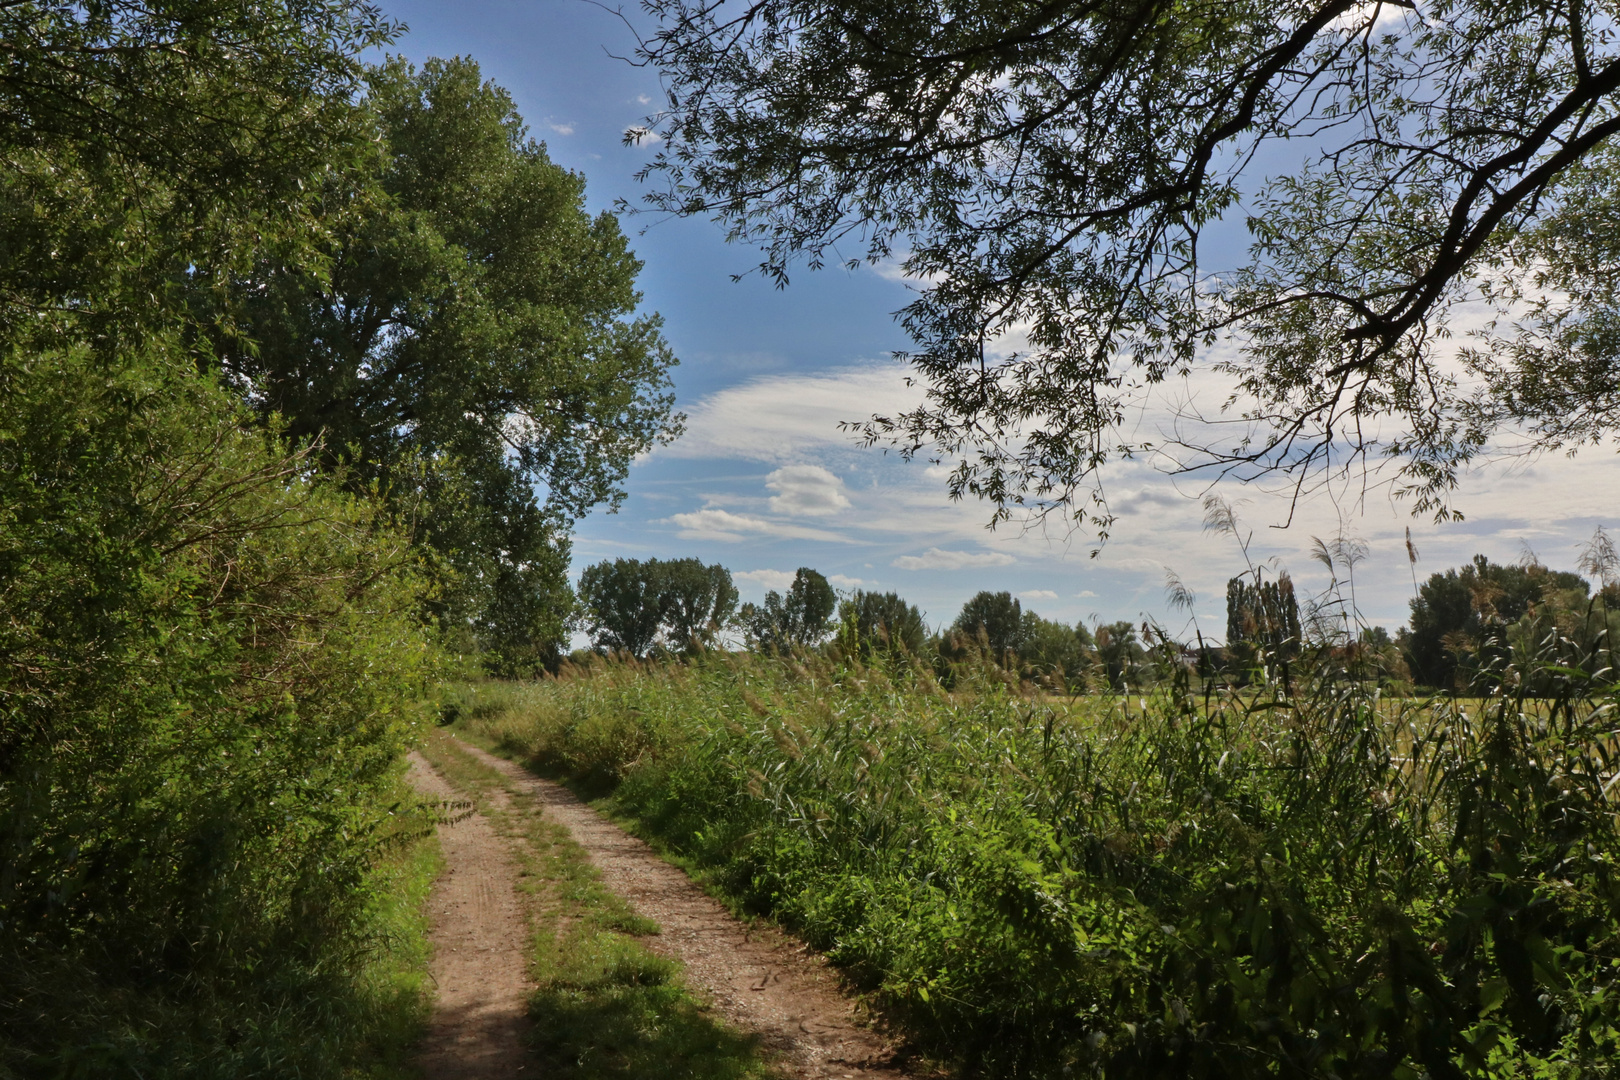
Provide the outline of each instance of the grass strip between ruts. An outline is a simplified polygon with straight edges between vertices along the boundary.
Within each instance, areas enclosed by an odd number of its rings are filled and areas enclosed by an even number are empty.
[[[651,951],[642,939],[659,933],[657,924],[636,914],[625,900],[605,888],[585,852],[560,825],[545,818],[540,801],[464,751],[447,732],[436,731],[420,749],[448,781],[475,804],[513,849],[532,930],[531,972],[538,985],[528,1004],[533,1027],[532,1050],[549,1075],[587,1079],[620,1077],[737,1080],[775,1076],[767,1055],[754,1037],[735,1032],[701,1002],[681,978],[680,963]]]

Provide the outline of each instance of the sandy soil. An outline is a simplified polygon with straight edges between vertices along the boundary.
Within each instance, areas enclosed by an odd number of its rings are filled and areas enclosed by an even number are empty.
[[[659,922],[663,934],[648,940],[649,946],[682,962],[689,980],[735,1027],[759,1033],[767,1047],[779,1054],[791,1075],[807,1079],[901,1077],[891,1045],[859,1023],[855,1010],[820,957],[772,927],[746,927],[679,870],[663,861],[645,844],[598,815],[562,786],[536,777],[520,767],[461,742],[467,751],[539,798],[551,819],[566,826],[600,871],[607,887],[627,899],[639,914]],[[521,933],[514,941],[511,962],[502,966],[520,968]],[[429,1072],[430,1078],[496,1075],[492,1073]],[[483,1036],[451,1037],[446,1027],[446,1045],[465,1045]],[[510,868],[497,856],[485,856],[482,865]],[[447,989],[451,970],[437,976]],[[495,1023],[490,1034],[509,1030]],[[468,829],[469,821],[444,834]],[[507,883],[491,889],[511,893]],[[494,983],[481,993],[495,995]],[[441,1002],[450,1000],[441,988]]]
[[[452,823],[439,825],[438,835],[446,866],[429,895],[434,953],[430,969],[438,994],[430,1029],[422,1044],[419,1062],[426,1080],[505,1080],[522,1075],[525,1064],[526,999],[532,987],[527,975],[528,934],[526,918],[517,893],[517,874],[506,844],[482,814],[452,815]],[[431,799],[452,800],[460,794],[418,754],[412,753],[408,778],[416,789]]]

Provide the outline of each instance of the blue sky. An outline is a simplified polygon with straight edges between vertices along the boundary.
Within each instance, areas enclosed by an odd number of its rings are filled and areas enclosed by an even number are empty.
[[[785,291],[746,273],[759,261],[752,249],[726,245],[718,225],[641,216],[624,222],[645,268],[639,280],[646,308],[661,313],[680,364],[675,376],[680,408],[689,415],[688,435],[633,467],[620,513],[593,513],[577,530],[573,571],[607,557],[696,557],[730,567],[746,600],[782,586],[798,566],[816,567],[841,588],[892,589],[923,608],[932,623],[946,623],[978,589],[1011,590],[1042,615],[1067,621],[1157,616],[1179,632],[1186,616],[1168,613],[1163,594],[1167,568],[1197,593],[1196,613],[1205,632],[1224,630],[1224,582],[1246,565],[1233,539],[1202,531],[1201,484],[1178,481],[1154,461],[1130,462],[1104,475],[1118,525],[1096,558],[1087,535],[1009,525],[987,531],[988,506],[947,500],[941,469],[856,445],[837,423],[897,409],[917,398],[891,354],[908,343],[891,314],[909,300],[908,284],[876,269],[800,271]],[[1327,572],[1308,557],[1312,536],[1355,535],[1368,541],[1372,555],[1358,571],[1357,595],[1366,618],[1393,629],[1404,621],[1413,584],[1403,541],[1408,525],[1420,553],[1418,577],[1459,564],[1478,552],[1508,563],[1530,548],[1553,567],[1569,569],[1595,527],[1620,525],[1614,453],[1597,448],[1572,459],[1552,457],[1487,466],[1469,476],[1456,504],[1467,520],[1442,525],[1410,516],[1377,485],[1322,492],[1302,505],[1287,529],[1287,500],[1236,484],[1220,487],[1254,535],[1250,556],[1287,568],[1307,593],[1327,586]],[[657,73],[625,62],[636,46],[631,29],[613,12],[584,0],[393,1],[382,7],[410,29],[393,50],[419,62],[433,56],[470,55],[508,91],[555,161],[586,176],[589,207],[601,211],[642,194],[634,176],[650,150],[623,145],[623,134],[661,100]],[[1219,406],[1219,387],[1196,379],[1169,392],[1211,407]],[[1165,421],[1171,402],[1161,400],[1146,407],[1136,424],[1149,435]]]

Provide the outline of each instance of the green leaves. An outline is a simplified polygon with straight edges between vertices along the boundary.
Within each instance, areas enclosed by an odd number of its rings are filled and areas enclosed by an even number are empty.
[[[1614,329],[1612,137],[1620,130],[1620,59],[1609,6],[1449,0],[1425,7],[1329,0],[1218,3],[946,0],[646,0],[660,27],[641,53],[665,75],[668,99],[652,122],[664,141],[644,171],[661,183],[647,201],[659,211],[716,217],[733,238],[761,248],[761,272],[783,283],[796,262],[898,263],[920,293],[899,315],[916,346],[909,358],[929,390],[923,406],[867,423],[867,438],[950,461],[949,493],[992,500],[996,516],[1063,509],[1105,534],[1111,521],[1098,472],[1106,463],[1161,448],[1185,467],[1211,466],[1246,477],[1338,472],[1370,457],[1395,457],[1417,509],[1445,515],[1462,466],[1515,423],[1530,422],[1541,447],[1610,439],[1615,431]],[[1475,351],[1482,391],[1458,375],[1448,344],[1450,313],[1482,290],[1507,322],[1529,305],[1537,318]],[[1154,383],[1208,367],[1169,446],[1121,434],[1127,412],[1152,400]],[[1218,224],[1246,226],[1253,242],[1244,255]]]
[[[785,595],[772,590],[768,592],[762,605],[745,604],[739,613],[738,619],[750,643],[763,650],[785,651],[817,645],[829,634],[838,602],[836,594],[824,576],[809,567],[800,567]]]
[[[707,565],[691,558],[672,560],[637,560],[617,559],[590,566],[581,574],[579,590],[584,626],[592,634],[594,646],[604,651],[621,651],[635,657],[645,657],[656,648],[677,652],[700,651],[714,643],[718,634],[729,625],[739,597],[728,570],[719,565]]]
[[[0,358],[0,648],[0,991],[0,1070],[30,1070],[57,1054],[64,1068],[92,1069],[101,1051],[148,1075],[249,1075],[279,1057],[314,1075],[336,1068],[351,1048],[362,956],[372,947],[367,907],[372,870],[410,823],[390,804],[398,759],[417,722],[437,661],[416,615],[421,584],[408,543],[371,507],[311,478],[307,461],[250,431],[225,394],[174,361],[174,344],[160,339],[110,365],[90,349],[13,351]]]
[[[224,371],[234,382],[253,389],[262,416],[280,415],[291,439],[320,442],[327,467],[344,466],[356,487],[376,483],[447,570],[436,615],[490,653],[497,669],[513,674],[555,657],[567,612],[567,528],[596,505],[617,506],[631,459],[681,430],[667,373],[674,363],[655,315],[638,315],[634,278],[640,267],[612,216],[585,213],[583,179],[554,165],[524,127],[507,92],[483,79],[472,60],[431,61],[419,71],[397,58],[370,72],[364,113],[380,143],[377,155],[329,177],[324,194],[331,234],[323,265],[278,259],[272,250],[229,288],[228,311],[241,336],[221,340]]]

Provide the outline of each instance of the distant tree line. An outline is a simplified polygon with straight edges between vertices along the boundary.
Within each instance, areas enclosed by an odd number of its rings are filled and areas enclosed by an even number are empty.
[[[1290,678],[1289,666],[1309,661],[1390,686],[1467,693],[1485,692],[1507,661],[1548,660],[1572,664],[1620,634],[1620,559],[1600,529],[1580,566],[1597,580],[1597,590],[1578,573],[1553,571],[1531,558],[1507,567],[1478,556],[1467,566],[1435,574],[1415,588],[1410,624],[1392,636],[1385,627],[1363,625],[1337,576],[1326,595],[1301,601],[1290,575],[1254,570],[1227,582],[1225,640],[1177,640],[1152,622],[1062,623],[1027,610],[1011,592],[983,590],[972,596],[948,625],[931,630],[921,610],[895,593],[857,589],[840,596],[821,572],[801,566],[785,591],[768,591],[762,603],[741,603],[728,569],[695,560],[617,559],[590,566],[580,578],[574,626],[589,635],[594,651],[646,659],[737,646],[766,653],[834,647],[865,659],[905,660],[932,666],[945,676],[960,663],[987,660],[1031,683],[1059,692],[1148,686],[1180,668],[1204,680],[1239,686],[1267,677]]]

